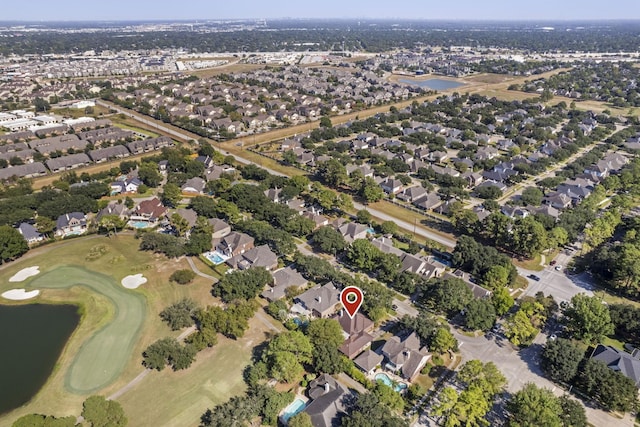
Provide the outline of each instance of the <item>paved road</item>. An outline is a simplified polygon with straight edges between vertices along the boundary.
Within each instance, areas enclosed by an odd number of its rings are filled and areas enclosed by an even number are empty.
[[[191,257],[187,256],[186,258],[188,263],[195,274],[201,277],[203,277],[213,281],[215,283],[219,282],[217,281],[219,280],[215,277],[201,272],[196,266]]]
[[[429,230],[425,228],[389,215],[383,212],[361,204],[356,202],[353,203],[355,209],[360,210],[366,209],[375,217],[384,221],[391,221],[396,223],[400,227],[406,230],[413,232],[414,228],[416,234],[422,237],[427,238],[450,248],[454,248],[456,244],[456,239],[446,237]]]

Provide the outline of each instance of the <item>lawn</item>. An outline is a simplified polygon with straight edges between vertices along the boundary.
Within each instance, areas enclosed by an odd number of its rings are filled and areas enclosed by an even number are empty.
[[[512,258],[513,264],[521,268],[534,271],[540,271],[544,270],[544,266],[540,264],[541,262],[541,255],[537,255],[530,259],[524,259]]]
[[[128,383],[142,371],[141,352],[152,342],[164,336],[177,336],[179,332],[172,332],[159,318],[158,313],[166,306],[184,297],[190,297],[204,306],[214,301],[210,294],[211,281],[198,276],[191,285],[183,286],[169,283],[168,277],[175,270],[189,268],[185,259],[169,261],[166,257],[138,251],[138,242],[132,235],[120,234],[116,237],[90,236],[55,243],[32,250],[16,262],[0,266],[0,293],[12,288],[33,288],[36,284],[42,291],[40,296],[24,303],[74,303],[81,306],[82,320],[63,351],[50,377],[39,393],[26,405],[0,417],[0,426],[8,426],[19,416],[29,413],[40,413],[56,415],[79,415],[82,403],[88,393],[75,393],[68,389],[73,385],[78,392],[89,388],[88,382],[103,384],[95,393],[109,395]],[[78,369],[85,370],[91,354],[101,356],[97,350],[102,347],[97,339],[93,344],[92,336],[105,333],[116,324],[118,331],[123,325],[118,320],[124,314],[126,325],[141,323],[140,332],[124,331],[128,338],[118,337],[118,345],[124,345],[127,356],[117,361],[91,361],[96,369],[102,363],[117,366],[122,373],[111,378],[100,373],[100,368],[86,379],[80,378]],[[141,272],[149,281],[134,291],[118,288],[123,277]],[[9,283],[8,278],[24,268],[36,265],[40,267],[41,274],[21,283]],[[126,305],[118,311],[113,299],[128,296]],[[135,388],[122,397],[123,401],[136,396]],[[1,304],[21,304],[2,299]],[[198,371],[201,379],[208,375],[205,371]],[[83,282],[81,286],[72,286],[74,282]]]

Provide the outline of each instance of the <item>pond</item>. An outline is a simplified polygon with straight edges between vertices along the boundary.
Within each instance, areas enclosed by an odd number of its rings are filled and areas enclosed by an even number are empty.
[[[451,80],[441,79],[433,78],[435,79],[419,80],[406,78],[397,80],[401,83],[409,84],[433,90],[443,90],[452,89],[466,85],[463,83]]]
[[[35,395],[48,379],[67,341],[79,323],[80,317],[76,306],[70,305],[29,304],[20,306],[0,306],[0,341],[3,347],[0,356],[0,414],[4,413],[21,406],[26,403]]]

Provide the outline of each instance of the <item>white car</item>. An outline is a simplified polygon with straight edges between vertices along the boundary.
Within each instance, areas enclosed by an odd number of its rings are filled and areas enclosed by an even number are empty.
[[[555,268],[556,271],[560,271],[562,268],[562,266],[560,265],[556,265]]]

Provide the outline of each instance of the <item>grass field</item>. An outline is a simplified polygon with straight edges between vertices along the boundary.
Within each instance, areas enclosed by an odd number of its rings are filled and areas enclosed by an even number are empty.
[[[32,250],[16,262],[0,266],[0,293],[12,288],[24,287],[28,289],[36,285],[43,290],[37,299],[22,302],[0,301],[2,304],[41,303],[74,303],[81,306],[83,315],[80,324],[69,340],[47,382],[36,396],[26,405],[0,417],[0,427],[9,426],[18,417],[28,413],[41,413],[59,416],[80,414],[87,393],[72,393],[67,386],[76,384],[75,379],[67,385],[67,378],[72,379],[89,369],[85,363],[90,362],[95,370],[105,370],[99,364],[106,363],[110,365],[115,361],[91,360],[89,356],[105,343],[91,343],[94,334],[106,334],[110,324],[118,324],[118,316],[126,316],[126,325],[141,322],[141,331],[135,339],[119,337],[117,345],[126,346],[127,357],[121,361],[121,374],[109,384],[92,393],[108,395],[120,389],[143,371],[141,353],[149,344],[162,337],[179,335],[179,331],[173,332],[160,320],[158,313],[165,307],[185,297],[191,298],[203,306],[214,303],[209,280],[197,276],[192,284],[185,286],[168,283],[168,277],[174,270],[189,268],[185,259],[169,260],[162,256],[138,251],[138,241],[131,235],[120,234],[116,237],[89,236],[48,245]],[[122,277],[141,272],[149,281],[135,291],[118,290]],[[40,266],[41,274],[21,283],[9,283],[8,278],[25,267]],[[203,368],[191,368],[188,373],[201,378],[207,377],[210,366],[200,362]],[[126,295],[133,296],[133,300],[118,311],[112,298],[121,298]],[[124,404],[130,399],[136,399],[138,391],[135,387],[118,399]],[[97,372],[88,376],[92,381],[111,380]],[[170,400],[157,407],[168,412],[174,409]],[[181,377],[177,374],[172,380],[172,386],[180,386]],[[64,280],[69,283],[54,283],[47,279]],[[78,387],[86,387],[82,379],[78,378]],[[197,360],[204,362],[204,354],[199,354]],[[74,281],[84,283],[80,286],[71,286]],[[128,319],[139,317],[143,320],[133,322]],[[142,422],[129,425],[150,425]],[[192,414],[196,419],[201,414]],[[139,386],[143,387],[147,377]]]
[[[38,289],[62,289],[74,286],[84,286],[107,298],[112,306],[113,316],[107,324],[83,343],[69,368],[65,377],[65,386],[74,393],[87,394],[100,389],[111,383],[121,374],[125,367],[140,331],[146,314],[144,299],[140,292],[123,288],[118,279],[76,266],[62,266],[40,275],[29,283],[29,288]]]

